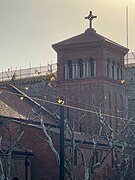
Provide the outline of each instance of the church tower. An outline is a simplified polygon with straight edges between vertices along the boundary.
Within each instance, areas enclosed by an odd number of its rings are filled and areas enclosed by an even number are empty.
[[[93,16],[91,11],[90,15],[85,18],[90,20],[90,27],[83,33],[63,41],[57,43],[52,45],[53,49],[57,52],[57,95],[63,96],[67,105],[71,105],[80,108],[82,108],[88,111],[82,113],[86,113],[86,121],[81,122],[80,127],[80,131],[85,131],[92,128],[97,129],[95,125],[98,117],[96,113],[101,112],[104,114],[106,119],[112,128],[117,132],[119,125],[119,118],[114,117],[125,117],[126,111],[126,103],[125,86],[119,82],[123,79],[124,63],[124,57],[128,51],[128,49],[99,34],[92,28],[92,20],[97,16]],[[75,121],[79,119],[81,113],[81,111],[75,115],[71,114],[71,115]]]

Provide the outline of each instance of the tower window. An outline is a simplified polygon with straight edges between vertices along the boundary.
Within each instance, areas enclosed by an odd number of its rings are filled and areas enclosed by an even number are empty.
[[[91,58],[89,60],[89,74],[90,76],[94,76],[94,60],[95,59]]]
[[[83,77],[83,60],[81,59],[78,60],[79,70],[79,77]]]
[[[120,67],[119,69],[119,65],[118,63],[117,72],[117,80],[119,80],[119,73]]]
[[[114,61],[112,64],[112,79],[114,79]]]
[[[109,77],[109,60],[107,60],[107,77]]]
[[[68,78],[72,78],[72,61],[70,59],[67,64],[68,66]]]
[[[121,72],[122,68],[120,66],[118,62],[117,71],[117,80],[120,80],[121,78]]]

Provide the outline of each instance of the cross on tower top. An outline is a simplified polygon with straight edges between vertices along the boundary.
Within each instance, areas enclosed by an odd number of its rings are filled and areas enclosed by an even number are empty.
[[[86,17],[84,18],[89,20],[89,27],[92,28],[92,20],[95,18],[97,18],[97,16],[93,16],[92,11],[90,11],[89,15]]]

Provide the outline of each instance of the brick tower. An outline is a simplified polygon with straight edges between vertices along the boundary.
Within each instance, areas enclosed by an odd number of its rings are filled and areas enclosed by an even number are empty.
[[[96,113],[101,111],[102,113],[106,114],[106,119],[112,128],[117,132],[119,125],[119,119],[112,116],[124,117],[126,112],[126,105],[125,86],[120,83],[120,80],[123,79],[124,61],[124,57],[128,51],[128,49],[98,34],[94,29],[90,27],[85,32],[81,34],[60,42],[52,45],[53,49],[57,52],[57,95],[65,97],[65,103],[76,107],[86,109],[90,112],[82,112],[86,114],[85,121],[81,121],[80,126],[80,131],[88,131],[88,129],[97,129],[98,125],[96,125],[98,121]],[[72,121],[76,121],[80,118],[81,111],[73,110],[71,111],[76,111],[76,113],[70,113]]]

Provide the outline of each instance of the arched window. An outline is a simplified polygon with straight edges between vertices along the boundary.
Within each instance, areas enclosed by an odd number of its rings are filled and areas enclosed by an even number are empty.
[[[79,70],[79,77],[83,77],[83,60],[81,59],[78,60]]]
[[[117,69],[117,80],[121,79],[120,78],[120,66],[118,62]]]
[[[70,59],[67,63],[68,73],[67,71],[68,75],[68,78],[72,78],[72,61]]]
[[[117,80],[123,79],[122,78],[122,68],[118,62],[117,69]]]
[[[91,58],[89,60],[89,74],[90,78],[92,76],[94,76],[94,60],[95,59]]]
[[[109,79],[109,72],[110,74],[109,69],[109,60],[107,60],[107,76]]]
[[[112,63],[112,79],[114,79],[114,60]]]

